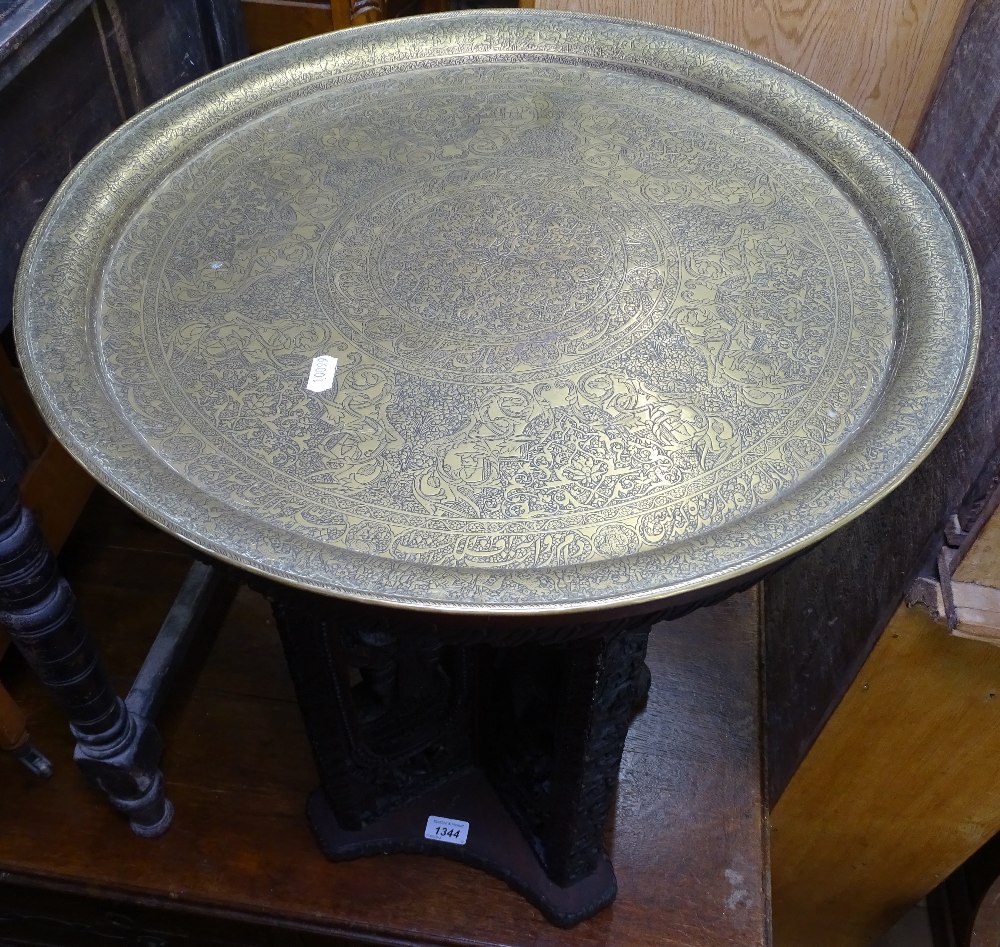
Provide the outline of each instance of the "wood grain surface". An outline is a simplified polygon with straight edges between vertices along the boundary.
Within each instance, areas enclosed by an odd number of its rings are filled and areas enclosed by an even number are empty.
[[[400,855],[332,865],[321,856],[304,817],[305,798],[318,782],[270,613],[259,596],[240,592],[201,674],[170,704],[163,725],[166,747],[163,765],[177,817],[169,833],[154,842],[137,839],[73,768],[64,723],[27,676],[14,681],[16,694],[30,714],[33,735],[51,752],[57,775],[41,786],[11,760],[0,759],[0,899],[0,917],[21,918],[0,930],[85,938],[52,943],[115,943],[114,932],[155,930],[163,943],[272,944],[276,926],[297,944],[295,932],[312,931],[326,943],[534,945],[632,945],[738,947],[768,944],[767,873],[763,839],[756,599],[752,592],[654,631],[650,644],[653,690],[628,739],[618,792],[617,812],[608,836],[619,881],[619,898],[611,908],[569,932],[552,928],[526,902],[492,877],[444,859]],[[62,559],[87,617],[97,631],[120,689],[124,690],[189,561],[187,551],[98,492]]]
[[[536,8],[569,10],[626,17],[686,29],[729,42],[778,61],[831,90],[910,145],[936,84],[955,32],[962,19],[965,0],[859,0],[853,4],[835,0],[754,0],[745,3],[734,0],[536,0]]]
[[[954,577],[956,581],[993,588],[997,587],[1000,558],[1000,516],[994,515],[986,524],[962,561],[954,571]]]
[[[775,944],[779,947],[848,947],[870,945],[897,917],[939,883],[1000,829],[1000,648],[954,637],[919,609],[900,607],[858,676],[771,813]]]
[[[334,23],[335,12],[327,2],[302,2],[298,0],[243,0],[242,9],[249,50],[255,53],[313,35],[329,31],[336,26],[344,27],[346,23]]]

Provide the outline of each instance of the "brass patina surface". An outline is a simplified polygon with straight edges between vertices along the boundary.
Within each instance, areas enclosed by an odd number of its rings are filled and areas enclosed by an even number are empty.
[[[623,21],[523,11],[419,18],[316,38],[239,63],[191,86],[134,119],[85,160],[56,197],[36,231],[20,271],[16,338],[32,388],[56,434],[95,476],[145,515],[198,546],[254,571],[319,591],[383,603],[467,611],[573,611],[663,598],[749,573],[828,533],[885,494],[919,463],[950,423],[968,387],[979,331],[975,272],[961,231],[935,188],[899,145],[834,97],[764,60],[695,36]],[[330,390],[306,390],[314,358],[339,359]]]

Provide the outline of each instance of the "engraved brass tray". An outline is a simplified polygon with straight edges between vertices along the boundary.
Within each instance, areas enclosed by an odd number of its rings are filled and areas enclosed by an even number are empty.
[[[926,455],[953,419],[968,387],[979,337],[976,271],[960,228],[934,185],[898,143],[835,97],[772,63],[696,35],[597,17],[507,11],[409,19],[318,37],[229,66],[135,117],[83,161],[50,204],[27,249],[18,280],[16,340],[34,396],[62,442],[96,478],[146,516],[194,545],[250,570],[320,592],[393,605],[470,612],[577,611],[658,600],[748,575],[831,532],[894,488]],[[315,358],[338,359],[326,382],[307,388]]]

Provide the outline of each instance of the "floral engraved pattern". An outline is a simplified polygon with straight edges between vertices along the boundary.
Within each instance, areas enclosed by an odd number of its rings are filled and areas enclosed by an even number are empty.
[[[594,17],[494,12],[429,18],[319,39],[227,69],[147,113],[87,159],[39,226],[19,281],[18,335],[29,378],[56,430],[97,475],[151,518],[238,564],[314,589],[406,605],[474,609],[586,608],[671,594],[769,563],[842,522],[890,488],[940,436],[967,387],[976,345],[978,299],[965,241],[931,184],[894,143],[827,95],[757,58],[688,35]],[[327,390],[307,389],[311,366],[320,355],[338,361]]]
[[[571,187],[566,179],[557,187],[550,168],[515,161],[508,167],[456,157],[449,162],[427,166],[424,174],[408,175],[372,206],[368,201],[338,229],[336,240],[321,250],[320,267],[330,275],[316,287],[327,312],[339,314],[352,341],[374,356],[439,381],[498,382],[512,375],[539,380],[572,361],[582,366],[634,342],[634,333],[653,330],[663,297],[676,290],[676,251],[663,245],[661,227],[651,225],[643,210],[623,200],[599,178],[585,174]],[[476,106],[473,100],[461,103],[463,115],[474,117]]]

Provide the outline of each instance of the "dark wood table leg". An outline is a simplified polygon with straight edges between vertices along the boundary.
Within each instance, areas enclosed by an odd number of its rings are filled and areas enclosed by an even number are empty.
[[[0,622],[6,626],[12,641],[65,712],[77,744],[74,759],[83,771],[106,793],[112,804],[127,816],[135,834],[151,837],[164,833],[172,819],[172,807],[164,795],[163,779],[159,767],[161,741],[151,721],[130,713],[122,700],[115,694],[95,644],[80,619],[73,594],[57,569],[55,560],[41,536],[29,511],[21,504],[15,483],[7,480],[0,498]]]

